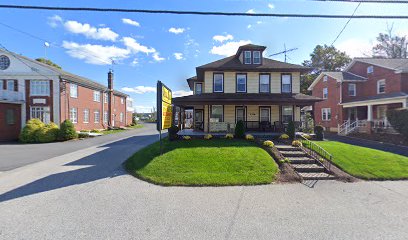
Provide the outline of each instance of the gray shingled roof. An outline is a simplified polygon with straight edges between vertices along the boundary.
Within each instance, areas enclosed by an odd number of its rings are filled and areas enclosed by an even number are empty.
[[[408,72],[408,59],[406,58],[399,58],[395,59],[385,58],[356,58],[353,60],[366,63],[395,70],[398,71]]]
[[[360,76],[347,72],[323,72],[323,74],[327,75],[340,81],[364,81],[367,79],[364,77]]]
[[[386,99],[390,98],[403,97],[407,97],[408,99],[408,93],[402,92],[393,92],[395,93],[381,94],[376,95],[372,96],[362,97],[357,97],[350,100],[344,101],[343,103],[357,102],[375,100]]]

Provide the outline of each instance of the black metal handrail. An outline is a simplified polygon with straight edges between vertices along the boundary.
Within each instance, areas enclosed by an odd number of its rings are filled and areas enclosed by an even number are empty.
[[[311,156],[323,164],[324,168],[325,166],[331,172],[331,168],[333,156],[324,149],[313,142],[305,138],[304,136],[300,135],[300,139],[299,140],[302,144],[302,149]]]

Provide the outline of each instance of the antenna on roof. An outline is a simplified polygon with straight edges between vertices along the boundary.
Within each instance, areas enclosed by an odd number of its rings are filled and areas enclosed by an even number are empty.
[[[286,44],[284,44],[284,51],[283,51],[269,55],[270,57],[272,56],[281,55],[279,54],[284,54],[285,60],[285,62],[287,62],[287,58],[290,58],[288,57],[287,57],[287,53],[293,51],[298,50],[298,48],[296,48],[286,49]]]
[[[113,66],[117,64],[116,63],[114,59],[115,58],[110,57],[112,58],[108,58],[111,60],[111,70],[113,70]]]

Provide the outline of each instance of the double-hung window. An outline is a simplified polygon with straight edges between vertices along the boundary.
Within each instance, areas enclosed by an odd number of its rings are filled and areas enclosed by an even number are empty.
[[[237,74],[236,77],[236,92],[246,92],[247,90],[247,75],[245,74]]]
[[[260,74],[260,81],[259,92],[262,93],[269,93],[270,91],[270,75],[268,74]]]
[[[282,106],[282,121],[286,123],[292,121],[293,121],[293,107],[291,106]]]
[[[323,78],[323,82],[327,82],[328,78],[328,76],[326,74]]]
[[[282,93],[291,93],[292,91],[292,75],[290,74],[283,74],[282,73],[281,78],[282,88],[281,86]]]
[[[50,108],[48,107],[31,107],[30,112],[30,117],[31,119],[35,118],[39,119],[43,122],[45,123],[49,123],[50,121]]]
[[[377,81],[377,93],[380,94],[385,93],[385,83],[386,85],[385,79],[384,79]]]
[[[70,97],[77,98],[78,96],[78,85],[71,83],[70,84]]]
[[[328,97],[328,88],[323,88],[323,99],[327,99]]]
[[[83,123],[84,122],[85,123],[89,123],[89,109],[84,109],[83,113],[84,115]]]
[[[254,51],[253,54],[253,64],[261,64],[261,55],[260,51]]]
[[[13,80],[7,80],[7,90],[10,91],[14,91],[15,89],[15,81]]]
[[[94,123],[99,123],[100,121],[100,114],[99,110],[95,110],[94,113]]]
[[[244,64],[251,64],[251,51],[244,51]]]
[[[108,112],[106,111],[104,111],[103,117],[103,121],[105,124],[108,123]]]
[[[123,122],[124,118],[124,115],[121,111],[120,116],[120,122]]]
[[[213,76],[214,90],[213,88],[214,92],[222,92],[224,91],[223,87],[224,89],[224,75],[221,73],[215,73]]]
[[[100,102],[101,95],[100,91],[94,91],[93,94],[93,101],[98,102]]]
[[[367,74],[371,74],[375,71],[374,70],[373,66],[369,66],[368,68],[367,66]]]
[[[71,108],[70,111],[69,118],[70,116],[70,121],[73,123],[77,123],[77,108]]]
[[[322,113],[322,120],[325,121],[330,121],[331,119],[331,108],[323,108],[321,109]]]
[[[265,107],[261,107],[260,110],[260,122],[270,122],[270,108]]]
[[[356,84],[353,83],[349,83],[348,86],[348,92],[349,96],[356,96]]]
[[[210,122],[223,122],[223,106],[221,105],[212,105],[211,108]]]
[[[104,103],[108,103],[109,96],[108,93],[104,93]]]
[[[195,94],[201,94],[202,92],[202,83],[195,83]]]
[[[30,80],[30,95],[33,96],[49,96],[50,94],[50,81],[48,80]]]

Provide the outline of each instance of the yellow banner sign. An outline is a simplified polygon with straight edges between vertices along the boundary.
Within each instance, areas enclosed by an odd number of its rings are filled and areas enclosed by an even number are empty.
[[[172,121],[172,108],[171,104],[169,104],[163,101],[162,104],[162,129],[167,129],[171,127]]]
[[[171,90],[167,87],[160,81],[158,81],[157,90],[157,102],[158,108],[157,106],[159,120],[157,126],[157,128],[159,131],[170,128],[172,124],[172,94]]]
[[[172,102],[172,94],[170,90],[171,89],[169,89],[162,85],[162,101],[166,103],[171,104]]]

